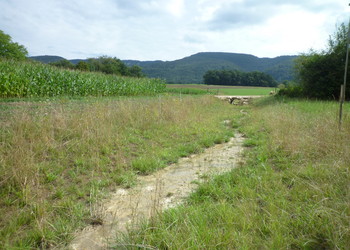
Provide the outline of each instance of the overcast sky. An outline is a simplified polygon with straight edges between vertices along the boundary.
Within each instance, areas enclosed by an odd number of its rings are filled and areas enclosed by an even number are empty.
[[[104,55],[125,59],[148,60],[176,60],[200,52],[229,52],[253,54],[259,57],[274,57],[282,55],[293,55],[306,52],[311,48],[318,50],[326,47],[328,36],[336,31],[336,25],[349,20],[350,8],[347,0],[0,0],[0,29],[11,36],[13,40],[25,46],[31,56],[40,55],[58,55],[69,59],[94,57]]]

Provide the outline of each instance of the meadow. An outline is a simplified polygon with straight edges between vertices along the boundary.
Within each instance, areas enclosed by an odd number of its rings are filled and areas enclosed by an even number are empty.
[[[143,222],[138,230],[130,229],[128,233],[120,237],[110,246],[119,249],[133,249],[133,246],[143,246],[150,249],[347,249],[350,244],[350,191],[349,187],[350,173],[350,107],[346,108],[346,116],[340,131],[337,118],[338,102],[327,102],[279,99],[271,97],[259,100],[251,107],[240,108],[240,117],[235,117],[234,126],[247,137],[244,144],[246,148],[243,165],[226,174],[210,178],[198,187],[197,191],[190,196],[184,205],[167,210],[148,221]]]
[[[0,214],[0,245],[5,248],[47,248],[55,246],[63,246],[71,240],[75,231],[87,225],[101,223],[101,217],[98,201],[107,197],[109,192],[119,186],[127,188],[134,185],[138,174],[147,174],[176,161],[181,157],[200,152],[204,148],[226,141],[232,136],[232,132],[222,121],[232,118],[233,113],[230,106],[210,96],[172,96],[163,95],[155,97],[112,97],[108,98],[90,97],[74,99],[67,98],[41,99],[34,101],[30,99],[0,100]]]
[[[140,247],[166,249],[207,248],[238,249],[346,249],[350,244],[350,193],[349,189],[350,171],[350,109],[346,104],[342,129],[338,129],[337,113],[338,103],[286,99],[274,97],[263,98],[248,106],[235,107],[214,98],[212,94],[235,95],[266,95],[273,89],[267,88],[196,85],[167,85],[167,91],[163,81],[155,79],[109,76],[102,74],[57,69],[42,64],[7,61],[0,61],[0,246],[5,249],[64,248],[73,237],[75,231],[89,225],[102,224],[100,201],[118,187],[128,188],[135,185],[137,175],[146,175],[177,161],[181,157],[200,152],[205,148],[228,140],[237,130],[246,136],[244,161],[240,167],[220,176],[207,178],[183,205],[168,210],[141,224],[124,235],[119,235],[111,247],[115,249]]]
[[[46,248],[67,244],[76,230],[90,224],[98,224],[101,220],[98,202],[117,186],[128,187],[134,185],[138,174],[147,174],[175,161],[179,158],[199,151],[214,144],[228,140],[233,133],[221,122],[231,116],[231,110],[226,105],[212,97],[189,97],[165,94],[165,83],[160,79],[120,77],[120,76],[60,69],[39,63],[0,60],[0,192],[0,245],[5,248]]]
[[[171,92],[195,94],[204,94],[227,95],[246,96],[253,95],[257,95],[261,96],[268,95],[272,91],[276,91],[276,88],[266,87],[256,87],[234,86],[216,85],[194,84],[167,84],[167,91]]]

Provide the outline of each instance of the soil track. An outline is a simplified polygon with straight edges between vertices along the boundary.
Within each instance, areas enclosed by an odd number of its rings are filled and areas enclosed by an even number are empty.
[[[129,189],[118,189],[109,200],[104,203],[103,208],[103,221],[102,225],[94,226],[90,226],[81,231],[73,241],[69,247],[71,249],[106,249],[109,243],[111,243],[117,232],[125,232],[128,226],[133,224],[143,218],[149,218],[164,209],[175,206],[182,202],[184,198],[190,194],[196,186],[195,182],[210,174],[216,174],[224,172],[237,166],[242,149],[243,136],[237,133],[228,143],[216,145],[214,147],[206,149],[203,153],[180,159],[178,163],[169,166],[151,175],[138,177],[138,185]]]

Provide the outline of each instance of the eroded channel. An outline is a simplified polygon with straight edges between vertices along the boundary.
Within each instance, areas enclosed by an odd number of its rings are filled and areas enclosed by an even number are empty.
[[[70,245],[69,249],[106,249],[118,232],[125,232],[128,225],[143,218],[149,218],[156,213],[164,209],[178,205],[192,192],[197,185],[196,182],[201,180],[203,176],[222,173],[236,167],[240,160],[240,156],[242,149],[243,135],[237,134],[228,142],[223,144],[219,144],[207,149],[202,153],[180,159],[178,163],[169,166],[151,175],[138,177],[137,185],[129,189],[119,189],[112,195],[110,199],[103,204],[103,221],[102,225],[94,226],[89,226],[79,233]]]

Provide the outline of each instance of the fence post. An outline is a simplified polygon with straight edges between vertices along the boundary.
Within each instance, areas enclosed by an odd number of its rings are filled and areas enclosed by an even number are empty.
[[[339,130],[341,129],[342,121],[343,104],[345,100],[345,96],[347,77],[348,59],[349,54],[350,32],[350,21],[349,19],[348,31],[348,35],[346,45],[347,46],[346,51],[345,71],[344,74],[344,82],[342,86],[341,84],[340,102],[339,119]]]
[[[341,128],[342,120],[343,106],[345,94],[344,85],[343,83],[341,86],[339,101],[340,103],[339,118],[339,131]]]

